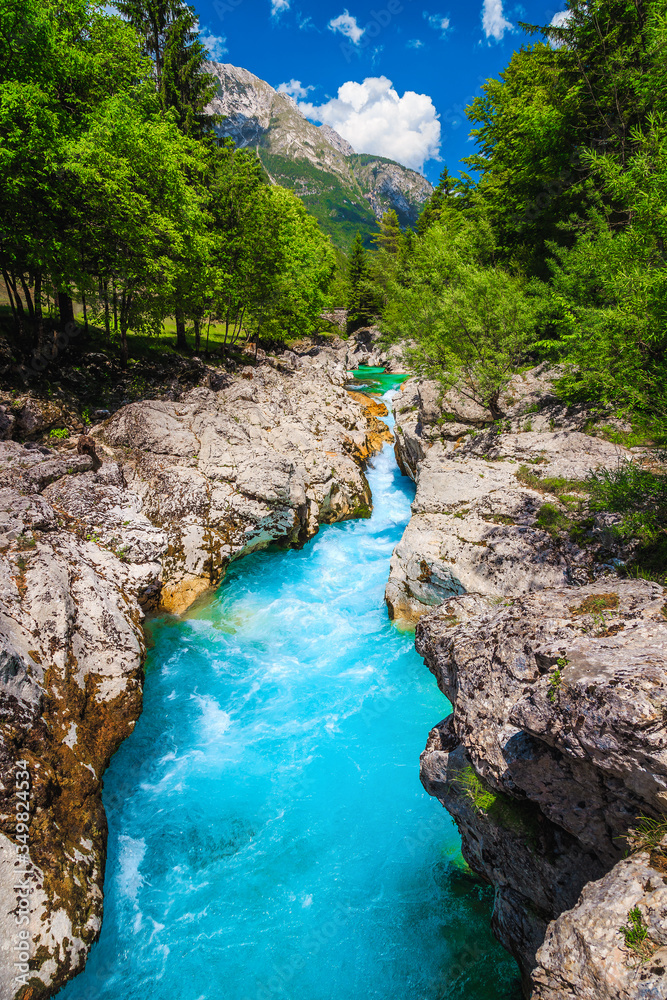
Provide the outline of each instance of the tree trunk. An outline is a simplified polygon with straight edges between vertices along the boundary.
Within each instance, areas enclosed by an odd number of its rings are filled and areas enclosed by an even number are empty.
[[[490,396],[487,403],[488,408],[494,421],[501,419],[503,416],[503,411],[499,408],[500,395],[500,391],[496,391]]]
[[[3,267],[3,277],[5,284],[13,315],[16,332],[20,334],[20,325],[18,309],[13,294],[9,276],[5,269]]]
[[[121,366],[123,369],[127,368],[128,356],[129,356],[127,336],[127,327],[123,319],[121,318],[120,336],[121,344]]]
[[[34,312],[35,334],[35,342],[37,347],[41,348],[45,340],[44,331],[44,323],[42,305],[42,276],[40,272],[35,276],[34,285]]]
[[[71,296],[67,293],[58,292],[58,305],[60,320],[60,327],[64,332],[68,324],[74,322],[74,315],[73,302]],[[35,293],[36,304],[37,306],[37,290]]]
[[[103,284],[103,288],[105,312],[105,331],[107,344],[111,340],[110,334],[110,316],[109,305],[108,286],[108,282],[106,279]]]
[[[198,355],[200,351],[201,329],[201,321],[197,319],[194,321],[195,343],[195,353]]]
[[[84,320],[84,330],[87,335],[88,332],[88,327],[87,306],[85,293],[82,292],[82,300]]]
[[[121,359],[121,365],[124,370],[127,366],[129,352],[127,334],[132,298],[131,294],[123,293],[121,298],[120,321]]]
[[[118,301],[117,292],[115,284],[115,279],[112,283],[113,297],[113,302],[114,324],[114,332],[117,333],[118,329]]]
[[[176,347],[179,350],[187,350],[187,343],[185,329],[185,318],[181,310],[177,309],[175,312],[177,340]]]

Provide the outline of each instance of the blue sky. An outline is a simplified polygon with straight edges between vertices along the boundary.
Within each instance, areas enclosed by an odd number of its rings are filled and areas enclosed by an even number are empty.
[[[520,21],[548,25],[565,6],[545,0],[525,0],[516,6],[506,0],[345,0],[198,0],[195,5],[200,17],[202,36],[216,60],[241,66],[292,95],[309,117],[334,126],[359,151],[388,156],[420,170],[434,183],[445,165],[456,174],[461,168],[460,159],[474,150],[463,110],[487,78],[497,75],[527,39],[516,24]]]

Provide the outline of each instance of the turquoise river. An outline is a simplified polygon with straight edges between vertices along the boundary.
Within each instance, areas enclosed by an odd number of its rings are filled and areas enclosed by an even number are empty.
[[[414,636],[391,625],[383,601],[391,554],[409,518],[414,486],[401,476],[389,445],[367,471],[375,503],[371,519],[324,527],[304,550],[260,552],[234,565],[217,593],[183,617],[152,621],[143,715],[106,772],[104,798],[110,827],[103,931],[84,972],[59,994],[60,1000],[460,1000],[518,1000],[517,967],[493,939],[489,927],[491,894],[466,871],[455,826],[437,801],[428,798],[419,783],[418,763],[428,732],[450,709],[414,648]]]

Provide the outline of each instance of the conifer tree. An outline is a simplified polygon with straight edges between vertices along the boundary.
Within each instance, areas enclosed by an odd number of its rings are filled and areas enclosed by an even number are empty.
[[[448,169],[445,167],[442,172],[437,186],[421,214],[417,223],[417,231],[419,235],[423,236],[430,226],[439,221],[443,208],[452,196],[454,191],[454,180],[449,173]]]
[[[373,237],[373,242],[379,249],[394,255],[398,254],[402,241],[402,232],[397,213],[394,209],[390,209],[383,217],[380,223],[380,233]]]
[[[349,279],[350,291],[348,305],[348,321],[347,325],[348,333],[352,333],[372,322],[375,314],[374,299],[369,266],[366,252],[363,246],[361,234],[358,232],[351,251],[349,266]]]

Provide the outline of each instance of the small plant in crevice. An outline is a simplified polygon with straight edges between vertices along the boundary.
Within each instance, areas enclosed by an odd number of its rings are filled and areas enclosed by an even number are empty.
[[[649,960],[657,949],[656,945],[649,939],[648,928],[645,923],[641,911],[637,906],[628,912],[627,924],[618,928],[623,936],[625,945],[634,955],[639,964],[643,964]]]
[[[468,766],[460,771],[452,783],[459,786],[470,800],[478,811],[487,812],[493,807],[496,802],[498,797],[497,793],[490,791],[483,783],[472,766]]]
[[[630,830],[627,837],[629,847],[632,854],[645,851],[650,854],[652,866],[664,871],[667,867],[667,815],[659,818],[651,817],[641,813],[637,818],[635,827]]]
[[[49,437],[55,439],[68,439],[70,435],[68,428],[52,428],[49,433]]]
[[[588,614],[593,615],[598,615],[607,610],[614,610],[618,609],[620,601],[618,593],[612,592],[610,593],[596,594],[590,595],[582,601],[580,605],[569,608],[573,614],[582,615]]]
[[[548,692],[548,698],[551,703],[556,703],[557,696],[562,684],[562,674],[560,668],[557,668],[552,675],[549,683]]]

